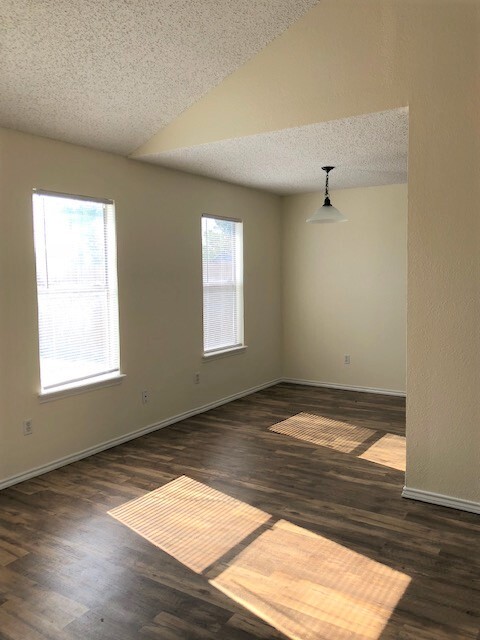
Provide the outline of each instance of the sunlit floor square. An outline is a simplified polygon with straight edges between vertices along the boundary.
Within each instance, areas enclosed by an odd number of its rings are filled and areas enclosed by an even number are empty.
[[[232,562],[230,566],[211,582],[217,588],[293,640],[378,640],[390,616],[410,581],[409,577],[323,537],[281,519],[273,528],[262,534]]]
[[[173,481],[139,498],[111,510],[109,514],[194,571],[200,573],[269,519],[271,515],[185,476],[181,476]]]
[[[404,437],[391,434],[387,434],[371,446],[362,454],[358,457],[366,460],[402,471],[406,470],[406,438]]]
[[[327,447],[343,453],[351,453],[366,440],[376,433],[372,430],[322,416],[305,413],[300,413],[270,427],[270,431],[282,434],[317,445]]]

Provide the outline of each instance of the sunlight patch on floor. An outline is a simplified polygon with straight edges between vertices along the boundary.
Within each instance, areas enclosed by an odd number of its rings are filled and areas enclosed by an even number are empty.
[[[357,426],[322,416],[305,413],[300,413],[270,427],[270,431],[290,436],[313,444],[331,448],[344,453],[351,453],[361,444],[376,433],[374,430]]]
[[[181,476],[156,490],[109,511],[112,516],[195,572],[210,576],[210,584],[292,640],[379,640],[389,618],[410,582],[409,576],[405,575],[322,536],[284,520],[270,523],[271,515],[185,476]],[[248,547],[234,548],[249,536]]]
[[[200,573],[217,560],[259,527],[270,519],[271,515],[185,476],[181,476],[169,483],[139,498],[135,499],[108,512],[113,517],[170,555],[195,572]]]
[[[348,549],[328,539],[285,521],[281,520],[251,543],[211,584],[256,615],[293,640],[341,640],[378,640],[390,616],[411,580],[408,576]]]
[[[381,465],[390,467],[404,472],[406,468],[406,438],[404,437],[391,434],[387,434],[377,441],[362,454],[358,457]]]

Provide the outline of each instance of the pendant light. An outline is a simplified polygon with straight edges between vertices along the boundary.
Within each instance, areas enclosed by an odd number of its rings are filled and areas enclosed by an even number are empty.
[[[326,172],[326,178],[325,197],[324,204],[315,211],[311,217],[305,221],[309,223],[323,223],[344,222],[348,220],[342,213],[331,204],[328,190],[329,172],[336,167],[331,166],[325,166],[321,168]]]

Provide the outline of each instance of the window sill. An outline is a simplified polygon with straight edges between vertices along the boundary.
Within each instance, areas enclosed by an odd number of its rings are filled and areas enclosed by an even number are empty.
[[[114,375],[99,376],[95,381],[72,384],[63,386],[51,391],[40,392],[38,396],[41,403],[53,401],[59,399],[92,391],[100,388],[114,386],[120,384],[126,376],[125,374],[116,374]]]
[[[247,347],[245,344],[240,346],[204,354],[202,359],[205,361],[209,361],[217,359],[244,352],[246,351]]]

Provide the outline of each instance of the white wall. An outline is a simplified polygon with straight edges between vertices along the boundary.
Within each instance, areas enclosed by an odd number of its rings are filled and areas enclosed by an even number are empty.
[[[0,481],[175,415],[278,378],[281,374],[280,214],[278,196],[155,167],[116,156],[0,128]],[[43,404],[39,403],[38,339],[31,200],[34,187],[62,192],[112,198],[116,203],[122,367],[127,376],[122,384]],[[202,300],[200,216],[205,212],[244,219],[245,321],[246,352],[206,363],[202,362]],[[26,437],[22,435],[22,419],[33,418],[34,434]],[[148,406],[141,403],[141,389],[149,389],[151,396]],[[194,386],[193,373],[200,370],[202,383]]]
[[[406,184],[380,187],[334,191],[331,195],[333,204],[348,217],[348,222],[339,224],[308,224],[304,221],[324,201],[322,192],[285,197],[283,204],[283,269],[284,373],[287,378],[396,391],[405,391],[406,361],[406,242],[407,196]],[[344,365],[344,354],[351,355],[351,365]]]

